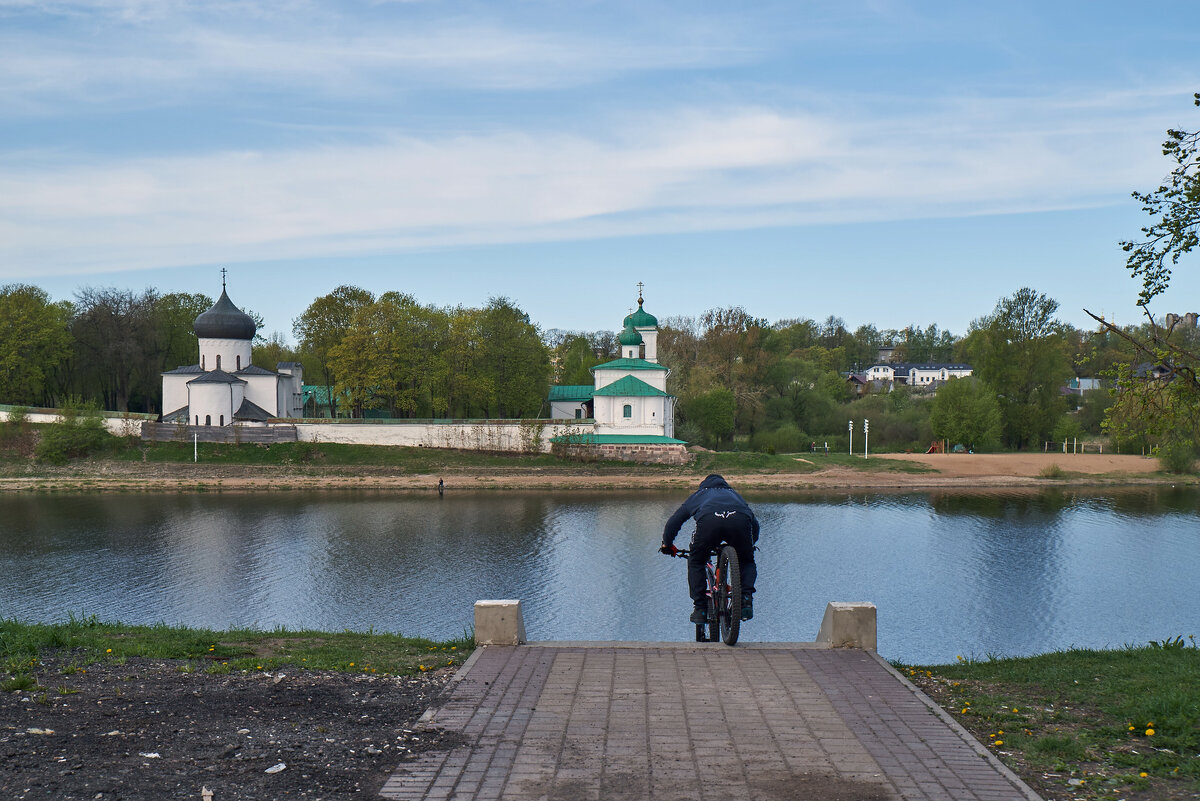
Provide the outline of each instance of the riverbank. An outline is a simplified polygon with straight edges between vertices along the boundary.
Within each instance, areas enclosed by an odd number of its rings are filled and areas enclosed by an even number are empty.
[[[198,798],[206,786],[215,798],[327,798],[376,793],[391,772],[422,752],[455,746],[453,735],[414,727],[422,712],[435,705],[471,647],[470,642],[437,643],[388,635],[308,632],[220,632],[170,627],[135,627],[78,619],[55,627],[0,621],[0,796],[5,798],[126,799]],[[1142,647],[1099,651],[1073,650],[1028,658],[970,661],[938,666],[898,666],[901,671],[1048,801],[1121,798],[1130,801],[1180,801],[1200,797],[1200,650],[1185,638]]]
[[[865,459],[860,456],[811,454],[780,456],[700,452],[690,466],[678,467],[616,463],[567,462],[548,456],[526,457],[438,452],[427,449],[390,449],[385,464],[339,459],[336,445],[303,450],[304,458],[288,458],[286,446],[274,446],[276,461],[265,460],[264,449],[244,445],[240,454],[233,448],[202,450],[194,463],[190,444],[171,459],[157,458],[98,458],[79,460],[59,468],[32,462],[10,462],[0,467],[0,491],[17,492],[95,491],[102,492],[341,490],[432,491],[441,479],[447,491],[584,489],[687,489],[709,472],[720,472],[741,489],[776,491],[817,490],[973,490],[993,488],[1167,484],[1196,484],[1197,477],[1162,473],[1157,459],[1135,455],[1036,453],[994,454],[878,454]]]

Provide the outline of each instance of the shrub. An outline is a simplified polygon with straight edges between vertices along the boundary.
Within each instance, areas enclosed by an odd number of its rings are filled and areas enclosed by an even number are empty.
[[[1189,474],[1195,471],[1195,445],[1189,440],[1176,440],[1164,444],[1159,448],[1158,455],[1160,466],[1167,472],[1178,474]]]
[[[114,439],[105,427],[103,419],[93,404],[78,405],[72,401],[63,405],[60,421],[45,427],[35,449],[35,455],[39,460],[60,465],[72,459],[87,456],[102,450]]]

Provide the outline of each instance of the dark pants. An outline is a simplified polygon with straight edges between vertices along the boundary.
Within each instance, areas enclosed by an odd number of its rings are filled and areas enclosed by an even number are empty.
[[[698,519],[688,555],[688,578],[690,595],[694,605],[698,607],[706,607],[706,586],[705,565],[710,555],[724,542],[732,545],[738,554],[743,594],[753,594],[757,572],[754,557],[751,522],[748,516],[735,513],[724,518],[711,514]]]

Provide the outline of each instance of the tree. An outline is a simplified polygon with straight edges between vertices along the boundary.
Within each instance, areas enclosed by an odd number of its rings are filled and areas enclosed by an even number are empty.
[[[980,380],[970,377],[949,380],[939,388],[932,405],[930,420],[935,436],[953,443],[961,443],[974,448],[989,447],[999,442],[1002,428],[1001,408],[993,391]]]
[[[330,351],[341,343],[355,313],[359,310],[373,303],[375,299],[372,293],[358,287],[341,285],[327,295],[317,298],[293,323],[293,332],[297,339],[301,351],[310,354],[317,362],[330,400],[332,417],[337,417],[336,400],[333,389],[337,377],[330,364]]]
[[[536,326],[530,322],[528,315],[506,297],[493,297],[481,313],[480,322],[481,348],[477,369],[480,376],[491,380],[492,390],[487,405],[489,417],[494,410],[501,418],[518,417],[536,417],[546,398],[550,374],[549,353]]]
[[[71,339],[69,328],[71,308],[69,303],[52,303],[47,293],[37,287],[23,284],[11,284],[0,287],[0,402],[22,405],[53,405],[49,392],[49,375],[71,356]]]
[[[1191,132],[1169,129],[1162,149],[1164,155],[1172,157],[1176,164],[1166,181],[1150,193],[1133,192],[1133,197],[1143,203],[1143,211],[1157,219],[1141,229],[1144,236],[1140,241],[1122,241],[1121,246],[1129,255],[1127,261],[1132,277],[1142,279],[1143,287],[1139,295],[1139,305],[1145,307],[1168,287],[1171,275],[1171,267],[1200,243],[1200,131]],[[1200,92],[1194,95],[1194,104],[1200,107]]]
[[[136,397],[142,410],[149,410],[161,393],[160,361],[155,333],[159,297],[155,289],[148,288],[138,296],[129,290],[86,287],[76,292],[75,317],[72,323],[83,399],[98,401],[105,408],[129,412],[131,399]]]
[[[718,387],[704,393],[691,397],[683,406],[682,410],[687,421],[696,426],[701,432],[705,442],[710,445],[719,445],[720,441],[734,432],[736,402],[733,392],[725,388]]]
[[[968,346],[977,374],[992,390],[998,398],[1002,417],[1004,442],[1013,447],[1024,447],[1049,435],[1065,408],[1060,391],[1072,374],[1061,325],[1054,317],[1058,302],[1029,288],[1022,288],[1010,297],[1002,298],[991,315],[973,324]]]

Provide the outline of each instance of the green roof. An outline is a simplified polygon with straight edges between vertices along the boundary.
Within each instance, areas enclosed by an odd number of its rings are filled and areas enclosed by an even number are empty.
[[[573,444],[675,444],[686,445],[686,441],[660,435],[644,435],[583,434],[579,435],[565,435],[552,438],[551,442]]]
[[[594,390],[594,385],[556,385],[549,388],[548,401],[584,401],[592,398]]]
[[[657,319],[642,308],[643,300],[639,296],[638,305],[638,309],[624,319],[624,325],[639,328],[657,328]]]
[[[621,333],[618,337],[619,343],[624,346],[631,346],[643,344],[643,338],[631,325],[627,324]]]
[[[669,370],[665,366],[642,359],[621,358],[591,367],[592,371],[603,369],[644,370],[660,370],[665,371]]]
[[[658,389],[633,376],[626,376],[593,392],[595,396],[670,396],[666,392]]]

